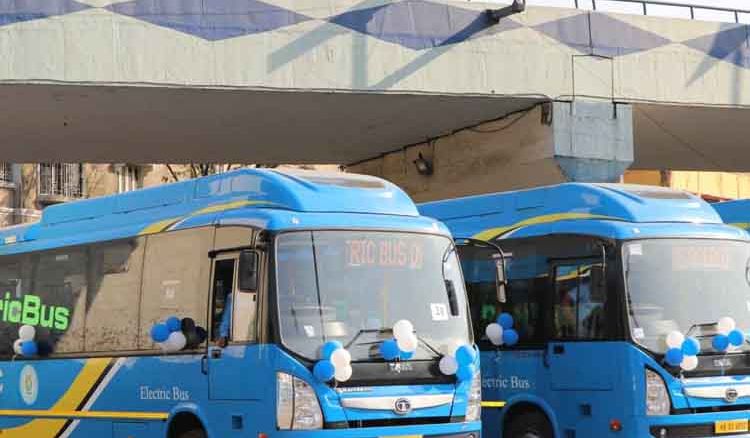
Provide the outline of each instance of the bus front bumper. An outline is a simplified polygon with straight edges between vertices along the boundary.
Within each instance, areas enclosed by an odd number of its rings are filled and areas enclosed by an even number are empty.
[[[742,437],[750,437],[750,410],[740,410],[738,411],[675,415],[655,417],[646,417],[639,428],[649,435],[643,435],[655,438],[691,438],[718,437],[718,436],[735,438]],[[731,426],[735,422],[739,422],[739,425],[746,424],[745,428],[739,427],[726,429],[727,426]],[[726,428],[719,432],[722,427]]]
[[[458,423],[427,425],[381,427],[331,429],[304,431],[274,431],[267,434],[269,437],[284,438],[406,438],[481,438],[481,422],[471,422],[469,423]]]

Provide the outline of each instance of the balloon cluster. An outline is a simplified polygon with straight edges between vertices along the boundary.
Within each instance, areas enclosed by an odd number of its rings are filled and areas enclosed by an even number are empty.
[[[714,349],[719,352],[725,352],[731,347],[739,347],[745,342],[745,336],[743,332],[736,328],[736,324],[733,318],[729,317],[723,317],[717,321],[717,328],[718,334],[713,337],[712,344]]]
[[[396,359],[407,360],[412,358],[418,347],[418,339],[414,331],[413,324],[407,320],[399,320],[394,325],[392,331],[394,338],[382,342],[380,346],[380,353],[385,360],[391,361]]]
[[[155,324],[152,328],[150,333],[153,341],[165,352],[175,352],[180,351],[186,348],[191,349],[197,347],[206,340],[207,336],[205,329],[197,326],[192,318],[185,318],[181,319],[175,316],[170,316],[165,322]]]
[[[324,344],[321,349],[321,355],[322,359],[316,363],[313,369],[313,374],[320,382],[328,382],[334,379],[339,382],[346,382],[352,377],[351,355],[343,346],[339,341],[329,341]]]
[[[501,313],[498,317],[496,322],[489,324],[486,328],[485,333],[493,345],[497,346],[504,345],[513,346],[518,342],[519,336],[517,331],[513,329],[514,321],[513,317],[508,313]]]
[[[700,343],[696,338],[690,337],[685,337],[680,331],[671,331],[666,338],[666,342],[668,349],[665,355],[665,360],[667,364],[674,367],[678,366],[685,371],[691,371],[698,367],[698,360],[697,356],[700,352]]]
[[[19,338],[14,342],[13,347],[15,354],[25,356],[36,356],[39,352],[39,347],[37,343],[34,339],[36,334],[36,331],[34,327],[30,325],[22,325],[18,332]]]
[[[446,355],[439,361],[439,370],[445,375],[456,375],[459,381],[464,382],[472,379],[477,370],[477,363],[478,356],[475,349],[469,345],[454,345],[447,346]]]

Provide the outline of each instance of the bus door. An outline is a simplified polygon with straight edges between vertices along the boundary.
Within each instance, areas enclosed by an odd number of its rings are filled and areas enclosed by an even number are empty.
[[[597,356],[606,337],[605,328],[605,289],[602,265],[592,260],[567,261],[554,265],[554,291],[552,315],[552,335],[548,347],[546,362],[550,368],[552,390],[611,390],[613,383],[610,377],[610,371],[596,363],[608,358]],[[583,372],[584,367],[591,370]]]
[[[596,416],[597,410],[601,411],[602,401],[607,399],[616,382],[614,378],[617,358],[613,357],[612,344],[607,342],[606,319],[605,314],[607,297],[603,266],[600,259],[567,260],[553,263],[550,279],[553,283],[551,309],[550,338],[544,353],[544,366],[547,370],[552,396],[558,400],[558,418],[575,419],[575,425],[567,425],[578,428],[583,422]]]
[[[257,315],[258,311],[259,255],[256,251],[248,250],[243,252],[221,253],[215,257],[213,263],[211,302],[211,321],[210,340],[206,358],[209,383],[209,398],[220,400],[248,400],[260,398],[259,385],[236,383],[247,379],[251,370],[261,367],[257,346]]]

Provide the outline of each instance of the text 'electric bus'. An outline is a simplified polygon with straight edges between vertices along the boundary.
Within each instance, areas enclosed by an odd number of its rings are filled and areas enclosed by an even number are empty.
[[[750,347],[746,340],[750,325],[750,245],[746,232],[724,224],[709,204],[690,194],[656,187],[572,183],[529,190],[470,197],[421,205],[420,213],[445,222],[456,238],[473,237],[500,246],[506,255],[507,292],[496,296],[485,273],[487,261],[483,245],[463,245],[460,252],[475,325],[475,335],[480,341],[484,399],[508,402],[502,410],[485,409],[483,416],[484,437],[524,438],[644,437],[667,438],[748,435],[750,412]],[[495,321],[502,311],[513,316],[504,318]],[[508,330],[518,334],[518,338],[504,336]]]
[[[0,230],[0,436],[30,438],[95,437],[99,438],[354,437],[429,436],[468,438],[479,436],[480,384],[463,279],[449,231],[438,222],[419,216],[416,207],[402,191],[381,179],[348,174],[286,173],[269,170],[244,170],[117,195],[48,207],[39,223]]]

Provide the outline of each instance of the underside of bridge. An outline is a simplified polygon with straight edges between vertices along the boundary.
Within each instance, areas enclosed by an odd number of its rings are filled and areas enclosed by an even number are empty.
[[[0,142],[4,161],[17,162],[117,162],[148,163],[171,162],[306,163],[332,162],[346,164],[363,160],[533,106],[539,99],[375,93],[280,91],[51,85],[2,85],[0,90]]]

